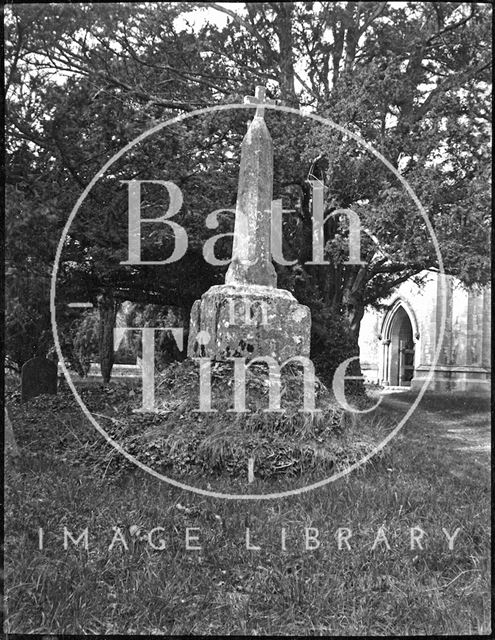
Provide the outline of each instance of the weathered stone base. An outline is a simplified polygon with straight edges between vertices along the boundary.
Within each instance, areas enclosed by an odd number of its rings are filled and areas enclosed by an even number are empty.
[[[188,347],[188,357],[210,357],[216,360],[222,360],[232,357],[243,357],[250,359],[261,356],[272,356],[280,363],[293,356],[302,356],[309,357],[310,349],[311,318],[309,308],[299,304],[289,291],[266,286],[254,285],[218,285],[211,288],[192,306]]]
[[[490,371],[484,368],[465,366],[452,367],[437,365],[434,369],[433,376],[427,387],[427,391],[436,391],[443,392],[468,391],[474,394],[489,395],[491,390]],[[411,382],[411,389],[419,391],[425,382],[429,372],[429,367],[418,367],[415,371],[414,377]]]

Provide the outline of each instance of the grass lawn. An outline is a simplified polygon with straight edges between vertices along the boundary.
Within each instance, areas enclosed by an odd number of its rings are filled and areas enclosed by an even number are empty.
[[[96,433],[69,394],[41,398],[22,406],[11,396],[7,402],[22,454],[20,462],[6,467],[5,550],[5,633],[337,635],[490,634],[490,584],[489,401],[467,396],[426,396],[399,435],[388,445],[383,456],[346,477],[309,493],[273,501],[230,501],[204,497],[169,486],[136,469],[115,476],[109,472],[117,455]],[[392,418],[404,415],[412,394],[387,394],[378,412]],[[64,526],[76,539],[88,528],[88,550],[69,541],[64,550]],[[411,531],[423,538],[411,549]],[[164,549],[152,549],[147,535],[157,527],[150,540]],[[444,529],[451,536],[458,531],[450,547]],[[43,546],[40,550],[39,528],[43,529]],[[252,548],[245,543],[248,528]]]

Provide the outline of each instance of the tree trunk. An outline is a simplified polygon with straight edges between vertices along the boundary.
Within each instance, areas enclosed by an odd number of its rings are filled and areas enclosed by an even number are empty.
[[[101,294],[98,300],[99,320],[98,335],[100,368],[104,384],[108,384],[110,380],[114,359],[114,332],[117,310],[117,305],[114,299],[112,292],[106,292]]]
[[[364,307],[360,306],[356,306],[347,314],[348,332],[348,345],[349,353],[348,357],[358,357],[351,362],[347,370],[347,374],[352,376],[361,377],[362,373],[360,361],[359,334],[360,328],[360,323],[364,314]],[[364,384],[363,380],[354,380],[348,384],[349,388],[355,393],[359,395],[364,393]]]
[[[279,57],[280,79],[280,93],[282,101],[289,106],[294,107],[298,107],[298,100],[295,92],[294,79],[293,43],[292,24],[294,7],[292,2],[285,2],[281,3],[277,3],[277,8],[275,12],[275,21],[274,26],[278,37],[280,50]]]
[[[360,357],[359,340],[360,324],[364,314],[365,307],[364,302],[364,291],[367,280],[367,271],[366,267],[361,266],[356,268],[348,285],[345,289],[342,296],[343,306],[349,341],[349,357],[356,355],[358,359],[350,363],[348,371],[349,375],[358,376],[362,376],[359,355]],[[363,381],[356,380],[350,386],[358,394],[364,393]]]
[[[352,271],[348,280],[345,284],[342,294],[342,302],[351,338],[357,342],[359,337],[360,323],[364,314],[364,292],[367,281],[368,274],[366,266],[353,267],[348,266]]]
[[[6,407],[4,408],[5,422],[5,452],[6,456],[14,459],[14,460],[18,458],[20,454],[10,418]]]

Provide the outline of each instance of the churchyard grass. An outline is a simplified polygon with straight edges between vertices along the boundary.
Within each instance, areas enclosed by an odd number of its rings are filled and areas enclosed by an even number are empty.
[[[23,458],[16,464],[6,466],[5,581],[6,606],[4,628],[5,633],[192,634],[305,634],[320,635],[486,634],[490,633],[489,534],[489,465],[487,443],[488,401],[450,396],[428,397],[381,457],[347,477],[312,492],[275,501],[244,502],[213,499],[173,488],[137,470],[114,478],[108,473],[106,459],[101,453],[98,437],[68,393],[43,397],[22,406],[10,395],[8,404]],[[411,399],[410,393],[387,396],[381,415],[402,416]],[[69,542],[67,551],[63,544],[64,525],[76,539],[88,527],[89,550]],[[335,533],[339,527],[351,529],[350,548],[338,550]],[[305,527],[318,529],[320,548],[305,550]],[[165,539],[164,550],[153,550],[145,537],[153,527],[164,527],[153,540]],[[410,549],[410,528],[424,529],[423,549]],[[114,533],[113,527],[121,527],[128,549],[118,542],[109,550]],[[381,542],[371,549],[382,524],[390,547]],[[459,532],[450,551],[442,527],[451,535],[459,527]],[[186,550],[186,528],[190,528],[190,546],[201,545],[202,550]],[[250,543],[260,550],[246,549],[246,528],[250,529]],[[286,552],[281,547],[281,529],[286,528]],[[39,526],[44,530],[43,549],[39,549]],[[269,482],[259,485],[260,491],[270,490]]]

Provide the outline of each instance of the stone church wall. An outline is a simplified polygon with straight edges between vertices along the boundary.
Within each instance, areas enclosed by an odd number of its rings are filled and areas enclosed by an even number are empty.
[[[458,280],[450,276],[443,278],[435,272],[424,272],[420,275],[422,282],[420,286],[411,280],[402,284],[389,299],[385,300],[379,310],[368,309],[363,318],[360,335],[360,349],[363,374],[368,381],[390,386],[409,386],[418,390],[427,382],[429,390],[448,391],[469,391],[484,393],[490,392],[491,354],[491,288],[474,291],[466,290]],[[413,335],[410,344],[400,338]],[[404,318],[403,325],[397,326],[399,315]],[[445,309],[445,321],[442,332],[442,315]]]

